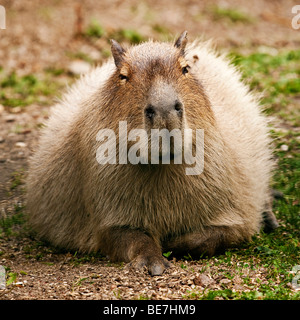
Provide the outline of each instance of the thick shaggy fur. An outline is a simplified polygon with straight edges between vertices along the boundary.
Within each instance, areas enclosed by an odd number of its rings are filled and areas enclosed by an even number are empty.
[[[152,274],[160,274],[167,265],[161,256],[161,249],[180,253],[190,251],[199,257],[201,253],[213,254],[217,249],[248,240],[261,228],[262,214],[270,200],[269,186],[272,167],[270,144],[266,119],[262,114],[257,100],[240,79],[240,75],[224,57],[216,55],[207,44],[198,42],[179,48],[171,44],[150,41],[115,54],[115,62],[110,60],[79,80],[53,109],[52,114],[41,136],[39,146],[31,159],[28,180],[28,210],[31,224],[41,237],[60,247],[85,251],[100,251],[106,254],[113,260],[136,261],[137,265],[147,264]],[[192,129],[204,129],[205,160],[203,173],[195,176],[185,174],[185,165],[159,165],[155,166],[127,165],[99,165],[96,160],[96,151],[99,144],[96,140],[97,131],[106,127],[117,131],[119,121],[127,120],[128,130],[145,127],[144,108],[147,102],[147,93],[159,79],[172,85],[183,103],[185,124]],[[189,65],[188,75],[181,74],[182,59]],[[129,79],[127,83],[120,79],[120,74],[125,72]],[[116,57],[119,53],[123,60]]]

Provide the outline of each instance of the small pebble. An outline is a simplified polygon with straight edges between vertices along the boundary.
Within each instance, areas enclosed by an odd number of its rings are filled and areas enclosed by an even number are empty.
[[[287,145],[283,144],[282,146],[281,144],[281,148],[280,146],[281,151],[288,151],[289,149],[289,147]]]
[[[13,115],[9,115],[5,117],[5,121],[8,122],[14,122],[16,119],[17,118]]]
[[[17,147],[24,148],[27,146],[26,143],[22,142],[18,142],[14,145]]]

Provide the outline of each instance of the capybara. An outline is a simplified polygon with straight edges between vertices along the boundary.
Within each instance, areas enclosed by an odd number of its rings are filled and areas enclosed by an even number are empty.
[[[81,78],[54,107],[40,138],[39,144],[30,161],[27,185],[28,193],[27,205],[30,222],[39,237],[63,248],[85,252],[98,251],[108,256],[111,261],[129,262],[136,267],[147,266],[151,275],[160,275],[170,263],[163,257],[162,252],[172,251],[173,255],[190,254],[194,258],[213,255],[220,250],[248,240],[265,225],[270,229],[277,227],[276,217],[272,214],[270,183],[273,166],[271,142],[268,132],[268,121],[261,111],[258,100],[242,81],[239,72],[224,56],[217,55],[209,44],[198,41],[187,44],[187,33],[183,32],[174,44],[149,41],[127,48],[112,40],[112,59]],[[183,140],[191,142],[184,145],[170,136],[169,161],[163,162],[165,154],[162,135],[158,143],[158,162],[151,162],[151,146],[153,129],[171,131],[175,128]],[[190,148],[195,160],[201,160],[201,169],[198,174],[188,173],[187,168],[193,168],[191,163],[178,161],[178,152]],[[125,137],[136,128],[147,133],[147,146],[141,135],[139,141]],[[137,163],[128,162],[127,156],[134,148]],[[203,139],[197,142],[196,133],[198,129],[203,131]],[[98,132],[115,132],[115,138],[102,135]],[[120,123],[126,123],[125,132],[120,133]],[[107,157],[107,162],[100,163],[101,157]],[[106,152],[98,154],[105,146]]]

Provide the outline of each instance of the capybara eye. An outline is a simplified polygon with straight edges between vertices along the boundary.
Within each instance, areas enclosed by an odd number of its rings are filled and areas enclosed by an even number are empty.
[[[129,78],[125,75],[121,74],[119,76],[120,80],[124,80],[127,81],[128,79]]]
[[[182,68],[182,74],[184,75],[188,73],[188,70],[189,66],[186,66]]]

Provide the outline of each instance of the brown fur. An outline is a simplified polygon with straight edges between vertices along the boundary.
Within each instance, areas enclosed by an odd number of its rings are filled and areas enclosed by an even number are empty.
[[[213,255],[218,250],[250,239],[259,229],[262,223],[262,214],[269,200],[269,183],[272,165],[266,121],[259,111],[258,104],[241,83],[239,76],[223,59],[217,57],[204,45],[193,44],[186,48],[186,33],[174,44],[148,42],[126,50],[116,43],[112,44],[115,66],[111,61],[82,79],[55,109],[40,140],[40,146],[31,160],[28,181],[28,208],[31,224],[41,237],[49,240],[55,245],[83,251],[100,251],[109,256],[111,260],[130,262],[139,267],[145,265],[153,275],[162,273],[169,263],[160,255],[163,250],[181,254],[190,252],[196,259],[203,254]],[[193,176],[185,174],[185,164],[153,165],[98,165],[95,154],[100,143],[95,140],[99,129],[109,128],[118,133],[118,121],[127,121],[128,129],[179,128],[204,129],[205,137],[204,170],[202,174]],[[172,110],[166,114],[160,106],[175,102],[177,98],[183,104],[179,114]],[[156,109],[155,117],[149,120],[145,115],[145,108],[150,105],[150,100]],[[183,69],[189,65],[188,73],[183,75]],[[208,66],[207,56],[215,65]]]

